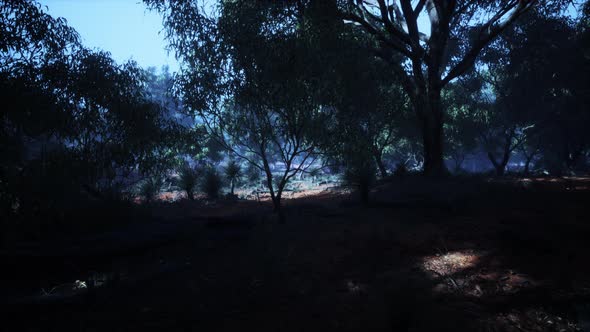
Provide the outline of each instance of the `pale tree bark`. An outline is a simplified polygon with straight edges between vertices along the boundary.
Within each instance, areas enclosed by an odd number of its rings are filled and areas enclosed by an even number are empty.
[[[479,25],[476,38],[468,44],[464,53],[455,55],[461,58],[450,64],[450,39],[459,35],[457,31],[461,26],[465,27],[476,13],[480,12],[478,1],[472,0],[461,1],[451,0],[442,1],[430,0],[349,0],[346,9],[341,12],[343,20],[355,23],[375,37],[380,44],[374,53],[391,64],[394,74],[400,76],[404,88],[409,97],[421,125],[424,150],[424,173],[428,175],[441,175],[447,172],[444,162],[443,148],[444,134],[444,110],[441,104],[441,90],[452,80],[462,75],[473,66],[477,57],[483,49],[514,21],[533,6],[536,1],[514,0],[501,2],[486,20]],[[427,15],[430,23],[430,30],[427,34],[419,30],[418,18],[423,12]],[[396,55],[404,61],[399,61]]]

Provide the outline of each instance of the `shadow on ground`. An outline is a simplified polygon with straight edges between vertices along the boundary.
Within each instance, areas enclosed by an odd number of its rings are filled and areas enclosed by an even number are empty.
[[[86,241],[82,239],[51,245],[5,250],[1,257],[13,267],[4,285],[3,312],[23,331],[184,330],[345,331],[575,331],[588,328],[590,296],[590,269],[587,265],[590,206],[588,191],[538,185],[531,186],[518,181],[497,182],[479,179],[446,179],[426,182],[419,178],[405,178],[385,183],[375,189],[369,206],[359,205],[354,196],[329,193],[288,201],[285,207],[285,223],[279,223],[266,203],[248,202],[221,202],[203,207],[186,201],[162,205],[152,212],[155,220],[138,227]]]

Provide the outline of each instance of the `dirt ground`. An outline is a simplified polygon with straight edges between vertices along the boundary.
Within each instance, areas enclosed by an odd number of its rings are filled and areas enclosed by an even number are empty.
[[[87,238],[63,239],[54,243],[19,245],[1,252],[5,271],[1,289],[4,326],[17,331],[338,331],[590,331],[590,244],[590,180],[586,178],[500,180],[460,178],[438,180],[410,177],[383,182],[372,191],[368,207],[360,204],[354,193],[326,189],[285,201],[282,219],[275,215],[266,201],[172,202],[153,205],[150,222]]]

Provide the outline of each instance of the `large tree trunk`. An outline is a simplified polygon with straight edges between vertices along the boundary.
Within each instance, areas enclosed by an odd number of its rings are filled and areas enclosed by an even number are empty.
[[[440,90],[432,90],[427,96],[419,97],[414,106],[421,122],[423,139],[424,159],[424,174],[430,176],[438,176],[445,175],[447,171],[444,161],[443,148],[443,111],[441,101]]]
[[[496,175],[499,176],[503,176],[505,173],[505,166],[507,165],[503,164],[501,164],[496,167]]]

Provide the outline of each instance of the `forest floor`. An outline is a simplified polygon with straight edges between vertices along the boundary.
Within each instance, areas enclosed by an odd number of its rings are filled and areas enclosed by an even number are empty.
[[[129,225],[100,234],[42,243],[21,243],[0,252],[4,267],[0,288],[4,327],[13,326],[20,331],[177,331],[586,331],[590,331],[590,178],[493,180],[460,178],[435,180],[411,176],[380,184],[371,192],[371,204],[363,207],[354,195],[336,190],[319,191],[310,195],[285,201],[283,223],[272,212],[268,202],[246,201],[191,202],[184,200],[150,206],[150,222]]]

